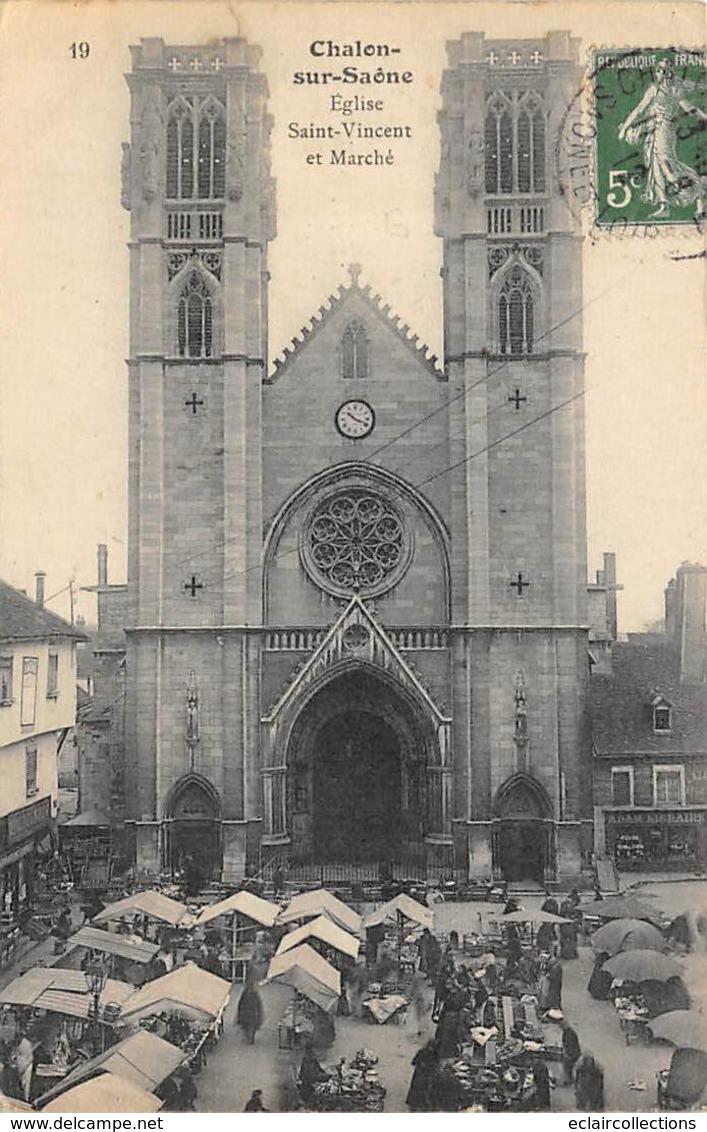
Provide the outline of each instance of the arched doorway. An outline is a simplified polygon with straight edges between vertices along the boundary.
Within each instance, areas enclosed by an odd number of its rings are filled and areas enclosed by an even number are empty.
[[[432,740],[431,731],[414,705],[390,682],[362,666],[355,667],[329,681],[309,700],[295,723],[288,743],[286,806],[291,859],[312,862],[402,862],[425,856],[426,769]]]
[[[341,712],[327,721],[317,734],[313,752],[313,847],[315,859],[325,861],[384,861],[395,859],[400,853],[402,817],[402,782],[400,742],[394,731],[380,716],[359,710]]]
[[[173,790],[168,807],[169,821],[167,828],[166,863],[170,871],[183,870],[187,862],[191,861],[199,876],[205,880],[220,876],[221,867],[220,822],[220,804],[216,790],[207,780],[197,775],[190,775],[180,781]]]
[[[549,819],[551,812],[550,802],[541,784],[528,775],[518,773],[502,785],[497,794],[493,809],[497,817],[493,833],[493,861],[495,874],[510,882],[530,882],[543,885],[552,867],[551,823]]]

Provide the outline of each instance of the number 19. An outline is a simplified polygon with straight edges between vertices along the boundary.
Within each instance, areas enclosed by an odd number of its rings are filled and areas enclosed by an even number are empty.
[[[71,57],[74,59],[80,59],[84,60],[88,58],[90,54],[90,44],[86,41],[72,43],[70,49]]]

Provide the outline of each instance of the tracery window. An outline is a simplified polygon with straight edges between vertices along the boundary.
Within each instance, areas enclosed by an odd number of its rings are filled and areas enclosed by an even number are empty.
[[[225,193],[226,132],[224,107],[212,97],[202,100],[180,97],[171,104],[168,111],[167,130],[167,197],[175,199],[221,199]]]
[[[179,356],[192,358],[211,357],[213,353],[213,303],[207,284],[199,272],[193,271],[189,275],[178,301],[177,314],[177,347]]]
[[[305,564],[316,581],[331,592],[343,594],[360,591],[381,592],[399,577],[409,558],[409,543],[402,517],[392,503],[376,493],[363,489],[347,489],[328,497],[316,507],[307,526],[303,546]]]
[[[368,342],[364,325],[356,321],[352,321],[347,325],[342,338],[342,377],[347,378],[364,378],[368,376]]]
[[[500,354],[521,355],[532,353],[533,348],[535,325],[535,318],[533,290],[526,273],[519,268],[513,268],[507,276],[500,290],[498,300],[498,334]]]
[[[521,193],[526,194],[544,192],[546,188],[545,120],[542,99],[533,91],[512,91],[506,93],[497,91],[488,99],[485,123],[485,169],[486,193],[493,194]]]

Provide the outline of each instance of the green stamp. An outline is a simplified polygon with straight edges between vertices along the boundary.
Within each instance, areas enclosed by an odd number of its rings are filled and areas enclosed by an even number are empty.
[[[686,225],[702,220],[707,212],[707,114],[705,110],[705,53],[700,51],[668,48],[625,51],[595,50],[591,79],[595,125],[595,170],[596,222],[599,227],[624,227],[632,225]]]

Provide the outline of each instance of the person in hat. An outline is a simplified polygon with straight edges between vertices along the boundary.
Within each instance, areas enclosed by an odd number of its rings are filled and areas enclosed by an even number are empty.
[[[562,1011],[562,995],[563,969],[558,959],[552,959],[548,965],[546,973],[546,985],[544,998],[542,1006],[545,1012],[552,1010],[558,1011]]]
[[[547,889],[545,891],[545,899],[541,907],[541,911],[550,913],[556,915],[558,914],[558,904],[557,899],[553,897]]]
[[[253,1090],[249,1099],[244,1107],[243,1111],[248,1113],[257,1112],[266,1112],[270,1111],[264,1107],[262,1099],[262,1090],[258,1089]]]
[[[306,1042],[298,1077],[298,1087],[300,1097],[305,1104],[309,1104],[314,1100],[316,1084],[326,1079],[327,1074],[313,1052],[311,1039]]]

